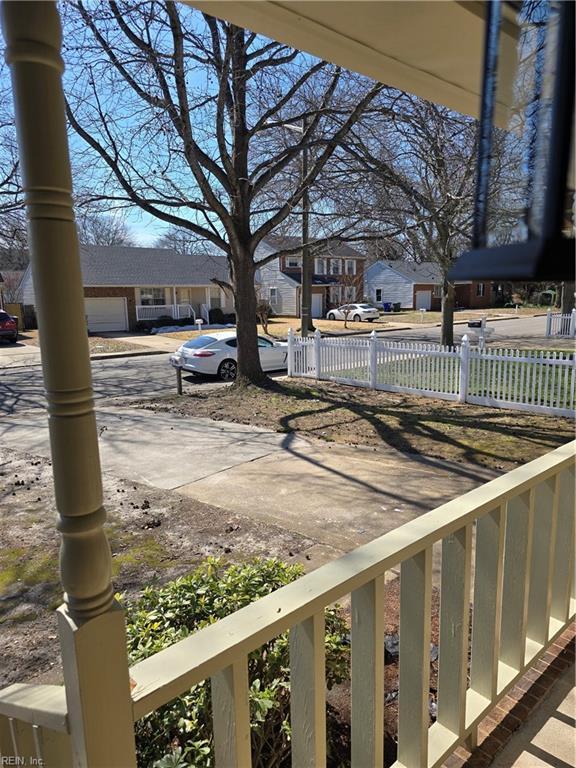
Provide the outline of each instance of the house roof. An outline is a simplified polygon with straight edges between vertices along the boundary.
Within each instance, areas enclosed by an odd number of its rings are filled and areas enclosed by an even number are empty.
[[[332,257],[362,259],[367,257],[345,243],[338,241],[333,241],[326,239],[317,241],[318,245],[323,247],[314,255],[321,258],[326,257]],[[291,249],[301,245],[301,238],[296,236],[288,236],[272,235],[265,238],[264,242],[270,249],[275,250]]]
[[[438,284],[443,282],[442,272],[439,266],[433,262],[427,262],[417,263],[408,261],[398,260],[391,261],[385,260],[380,260],[372,266],[380,265],[391,269],[402,276],[407,280],[413,283],[427,283]]]
[[[92,246],[82,245],[80,251],[83,282],[85,287],[112,286],[124,287],[139,286],[158,286],[209,285],[212,279],[229,280],[227,261],[224,256],[201,254],[181,255],[170,249],[115,246]]]

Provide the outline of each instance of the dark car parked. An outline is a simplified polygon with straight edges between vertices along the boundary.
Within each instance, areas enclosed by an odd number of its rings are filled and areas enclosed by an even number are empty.
[[[0,309],[0,338],[7,338],[9,342],[16,343],[18,336],[18,323],[17,318],[8,314],[8,313]]]

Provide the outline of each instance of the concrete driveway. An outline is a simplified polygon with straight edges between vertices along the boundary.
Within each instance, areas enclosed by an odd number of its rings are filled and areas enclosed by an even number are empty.
[[[270,522],[313,539],[316,543],[310,554],[312,568],[378,536],[483,483],[495,475],[486,469],[408,456],[389,449],[385,451],[337,446],[242,425],[149,412],[144,410],[103,407],[97,412],[103,468],[124,479],[131,479],[182,494],[249,517]],[[48,430],[44,413],[38,411],[0,419],[0,444],[36,455],[49,456]]]

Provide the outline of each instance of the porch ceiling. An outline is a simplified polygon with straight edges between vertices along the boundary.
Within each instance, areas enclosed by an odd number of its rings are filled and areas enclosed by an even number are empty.
[[[339,0],[322,1],[316,0],[235,0],[183,0],[203,11],[315,55],[394,87],[469,115],[478,117],[484,37],[484,2],[448,0],[441,2],[393,0],[382,2]],[[515,53],[516,27],[511,18],[505,20],[501,62],[505,70],[512,72]]]

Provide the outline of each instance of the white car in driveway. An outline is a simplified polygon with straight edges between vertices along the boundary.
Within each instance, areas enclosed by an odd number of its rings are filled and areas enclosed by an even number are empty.
[[[236,378],[237,368],[237,343],[236,330],[202,335],[185,342],[170,359],[171,365],[197,375],[212,375],[217,376],[224,381],[232,381]],[[288,344],[283,342],[272,342],[264,337],[258,336],[258,344],[261,364],[264,371],[273,371],[287,368],[287,360]]]
[[[350,320],[356,322],[360,322],[366,320],[370,322],[379,318],[380,314],[378,309],[371,304],[363,303],[352,303],[330,310],[326,316],[328,320]]]

